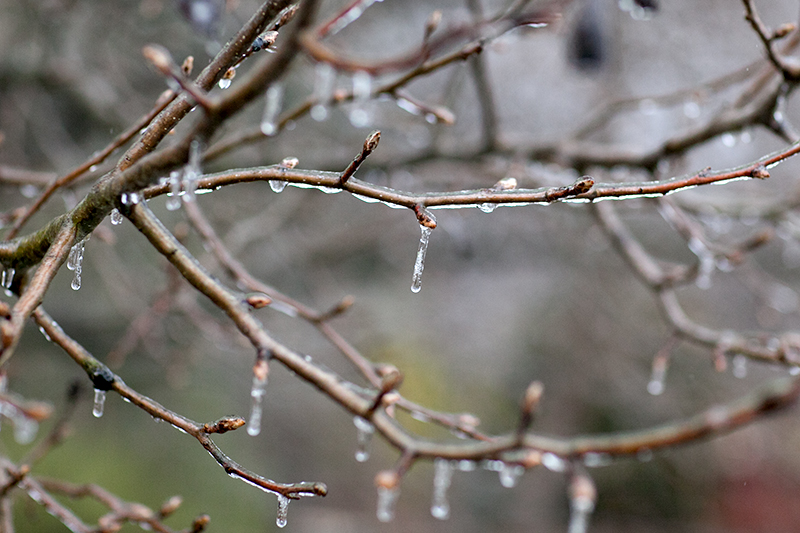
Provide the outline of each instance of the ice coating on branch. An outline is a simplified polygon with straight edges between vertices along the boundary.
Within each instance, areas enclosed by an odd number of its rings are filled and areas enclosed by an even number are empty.
[[[453,468],[449,460],[441,458],[434,459],[434,482],[431,512],[432,516],[438,519],[443,520],[448,519],[450,510],[447,496],[447,491],[451,484]]]
[[[110,216],[110,220],[112,225],[118,225],[122,224],[123,219],[122,215],[117,208],[111,210]]]
[[[425,217],[425,222],[420,224],[421,235],[413,272],[411,291],[417,294],[421,289],[422,275],[430,237],[432,230],[436,225],[436,218],[429,212],[422,207],[420,216]]]
[[[378,498],[376,515],[379,521],[384,523],[392,521],[394,517],[394,510],[396,502],[399,497],[399,487],[397,486],[389,488],[387,487],[380,486],[377,488],[378,494]]]
[[[359,462],[366,462],[369,458],[369,445],[375,429],[372,423],[365,419],[357,415],[353,420],[357,430],[357,448],[355,454],[355,459]]]
[[[368,103],[372,93],[372,88],[373,82],[372,77],[367,71],[356,71],[353,75],[353,106],[349,114],[349,119],[352,125],[358,128],[370,126],[372,120],[371,114],[368,108]]]
[[[266,93],[264,112],[262,118],[260,125],[261,132],[267,136],[272,136],[276,134],[278,129],[277,119],[281,109],[284,89],[282,84],[277,84],[270,86]]]
[[[263,408],[262,407],[262,401],[266,391],[267,379],[266,373],[263,376],[257,375],[253,377],[253,381],[251,389],[251,410],[247,425],[247,433],[252,436],[256,436],[260,433]]]
[[[289,502],[289,498],[281,494],[277,494],[277,501],[278,505],[277,509],[276,522],[277,527],[284,528],[287,524],[288,508]]]
[[[78,291],[81,287],[82,264],[84,255],[85,244],[88,237],[76,243],[71,249],[67,261],[67,269],[74,272],[74,276],[71,285],[71,289]]]
[[[106,397],[106,391],[99,389],[94,389],[94,397],[92,415],[98,418],[102,417],[104,410],[104,405]]]
[[[328,31],[330,35],[337,33],[356,20],[364,13],[364,11],[376,2],[381,2],[384,0],[362,0],[355,3],[337,19],[335,21],[330,27]]]
[[[336,75],[335,69],[328,63],[321,62],[316,65],[315,72],[314,91],[313,96],[317,102],[312,108],[310,112],[312,118],[316,121],[324,121],[328,116],[328,108],[332,99]]]

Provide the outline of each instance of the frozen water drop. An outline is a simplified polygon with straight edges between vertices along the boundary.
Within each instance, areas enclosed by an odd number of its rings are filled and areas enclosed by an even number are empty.
[[[45,327],[40,326],[39,329],[40,332],[47,341],[50,342],[52,339],[44,328]]]
[[[0,286],[5,289],[10,289],[13,283],[13,281],[16,271],[12,266],[8,268],[3,270],[0,274]]]
[[[74,290],[78,291],[81,287],[82,264],[84,255],[85,244],[88,237],[76,243],[71,249],[67,261],[67,268],[75,273],[70,286]]]
[[[372,423],[365,419],[359,416],[355,416],[353,422],[357,429],[357,449],[355,453],[355,457],[358,462],[366,462],[369,458],[369,445],[375,429]]]
[[[110,220],[112,225],[118,225],[122,224],[123,219],[122,215],[117,208],[111,210],[110,216]]]
[[[521,465],[503,464],[503,465],[499,473],[499,477],[501,485],[506,488],[512,488],[516,486],[518,478],[523,474],[524,469]]]
[[[683,110],[684,114],[687,118],[694,119],[699,118],[701,114],[701,109],[699,104],[695,100],[691,100],[684,103]]]
[[[349,119],[352,125],[359,128],[369,126],[372,121],[371,113],[368,106],[372,91],[372,77],[367,71],[356,71],[353,76],[353,107],[349,114]]]
[[[724,146],[730,148],[735,146],[737,142],[736,137],[732,133],[726,132],[721,137],[721,141]]]
[[[449,516],[450,509],[447,497],[447,491],[451,484],[452,474],[453,469],[449,460],[441,458],[434,459],[434,482],[431,512],[432,516],[440,520],[446,520]]]
[[[170,191],[166,200],[166,208],[171,211],[174,211],[180,208],[181,204],[180,194],[182,189],[182,172],[176,170],[171,172],[168,181]]]
[[[103,416],[105,399],[106,399],[106,391],[98,389],[94,389],[94,398],[92,414],[96,417],[99,418]]]
[[[232,80],[227,78],[223,78],[219,80],[218,85],[220,89],[225,89],[229,88],[232,83]]]
[[[394,508],[399,495],[399,488],[397,486],[390,488],[380,486],[377,488],[378,494],[378,499],[376,516],[380,522],[390,522],[394,517]]]
[[[37,421],[21,414],[14,417],[14,438],[17,443],[21,445],[26,445],[31,443],[35,439],[39,425]]]
[[[277,119],[281,109],[283,94],[283,84],[274,84],[267,89],[266,96],[265,107],[260,126],[262,133],[267,136],[272,136],[276,134],[278,129]]]
[[[478,209],[485,213],[491,213],[496,209],[497,205],[498,204],[490,203],[481,203],[483,204],[478,204]]]
[[[269,180],[269,185],[273,192],[278,193],[282,192],[285,188],[287,184],[287,182],[286,181],[278,180]]]
[[[184,168],[183,173],[183,185],[184,193],[182,197],[184,202],[191,202],[195,200],[195,192],[197,185],[197,180],[202,176],[201,161],[201,146],[199,141],[193,140],[190,145],[188,160],[187,164]]]
[[[550,452],[542,454],[542,464],[549,470],[556,472],[564,472],[567,466],[565,461],[558,456]]]
[[[287,524],[288,508],[289,502],[289,498],[279,493],[277,496],[278,503],[276,519],[276,525],[280,528],[284,528]]]

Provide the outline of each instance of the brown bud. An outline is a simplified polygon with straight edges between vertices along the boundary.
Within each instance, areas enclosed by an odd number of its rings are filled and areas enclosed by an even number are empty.
[[[204,514],[195,519],[192,525],[191,533],[199,533],[203,531],[210,522],[210,517]]]
[[[774,30],[773,35],[773,39],[780,39],[786,36],[790,33],[796,29],[796,25],[792,23],[784,23]]]
[[[751,171],[750,175],[754,178],[762,179],[766,179],[770,177],[770,173],[763,165],[759,165]]]
[[[263,293],[250,293],[246,298],[246,303],[255,309],[260,309],[269,305],[273,300]]]
[[[295,157],[288,157],[283,159],[279,165],[281,168],[288,169],[292,169],[296,167],[299,163],[299,159]]]
[[[227,69],[222,78],[223,79],[227,80],[231,80],[235,77],[236,73],[236,69],[233,67],[231,67]]]
[[[184,75],[189,76],[193,70],[194,60],[194,56],[187,56],[182,65],[181,69]]]
[[[381,131],[375,130],[368,135],[364,143],[362,150],[365,155],[367,155],[376,149],[379,143],[381,135]]]
[[[536,408],[543,394],[543,384],[538,381],[534,381],[527,387],[522,404],[522,409],[527,413],[532,413]]]
[[[268,378],[269,370],[267,359],[262,358],[258,358],[255,363],[253,369],[254,378],[261,382],[265,382]]]
[[[402,382],[404,378],[403,374],[399,370],[395,368],[383,376],[381,382],[381,390],[384,394],[399,387]]]
[[[442,10],[436,10],[431,13],[426,22],[424,31],[427,38],[437,29],[441,22],[442,18]]]
[[[174,63],[170,54],[166,48],[160,45],[151,44],[143,47],[142,52],[145,58],[163,74],[167,75],[171,74],[171,69]]]
[[[384,470],[377,473],[375,479],[375,483],[376,487],[387,489],[392,489],[396,488],[399,484],[400,478],[396,471],[390,470]]]
[[[527,469],[533,468],[539,466],[542,461],[542,453],[537,450],[529,450],[525,455],[520,462],[521,465]]]
[[[178,495],[172,497],[160,507],[159,514],[163,517],[168,516],[173,513],[179,508],[183,501],[182,497]]]

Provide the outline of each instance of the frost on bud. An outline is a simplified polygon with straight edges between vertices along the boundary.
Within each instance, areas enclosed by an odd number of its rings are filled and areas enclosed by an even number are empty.
[[[263,293],[250,293],[246,298],[246,303],[255,309],[260,309],[269,305],[272,303],[272,299]]]

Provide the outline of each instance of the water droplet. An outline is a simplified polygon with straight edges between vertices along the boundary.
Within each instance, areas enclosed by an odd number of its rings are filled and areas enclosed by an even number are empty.
[[[485,213],[491,213],[496,209],[497,205],[498,204],[490,203],[481,203],[483,204],[478,204],[478,209]]]
[[[261,431],[262,407],[262,401],[266,391],[267,380],[266,376],[262,379],[254,375],[251,390],[251,410],[247,425],[247,433],[252,436],[258,435]]]
[[[123,220],[123,217],[117,208],[111,210],[110,216],[110,220],[112,225],[118,225],[122,224]]]
[[[420,223],[421,233],[418,250],[414,266],[411,290],[415,293],[420,292],[425,259],[427,253],[429,240],[432,230],[432,228]],[[431,213],[425,213],[435,222],[435,218]]]
[[[276,524],[278,528],[284,528],[287,524],[288,508],[289,502],[289,498],[281,494],[277,494],[277,501],[278,505],[277,509]]]
[[[232,79],[223,78],[219,80],[218,85],[220,89],[225,89],[229,88],[232,83]]]
[[[20,193],[26,198],[32,198],[36,197],[39,193],[39,189],[35,185],[29,184],[25,184],[20,187]]]
[[[583,455],[583,461],[586,466],[592,468],[600,467],[609,465],[612,461],[612,457],[606,453],[593,452],[589,452]]]
[[[267,136],[272,136],[276,134],[278,130],[277,119],[281,109],[283,94],[283,85],[278,83],[270,86],[266,93],[264,113],[263,112],[260,128],[263,134]]]
[[[170,173],[168,181],[170,191],[168,194],[165,205],[168,210],[174,211],[180,208],[181,204],[180,196],[182,188],[182,171],[175,170]]]
[[[287,182],[286,181],[278,180],[269,180],[269,185],[273,192],[278,193],[282,192],[285,188],[287,184]]]
[[[94,398],[92,414],[96,417],[99,418],[103,416],[105,399],[106,399],[106,391],[98,389],[94,389]]]
[[[515,487],[518,479],[524,471],[524,468],[520,465],[505,464],[504,463],[499,473],[499,477],[501,485],[506,488],[511,488]]]
[[[735,146],[737,142],[736,137],[732,133],[726,132],[721,137],[721,141],[724,146],[730,148]]]
[[[452,474],[452,466],[449,460],[441,458],[434,459],[434,482],[431,512],[432,516],[440,520],[446,520],[449,516],[450,509],[447,497],[447,491],[451,484]]]
[[[476,462],[469,460],[460,460],[457,466],[460,471],[465,472],[470,472],[476,470]]]
[[[394,508],[399,495],[399,487],[397,486],[390,488],[380,486],[377,488],[378,494],[377,510],[376,515],[379,521],[384,523],[392,521],[394,517]]]
[[[312,108],[310,113],[312,118],[316,121],[324,121],[328,116],[328,108],[332,99],[336,75],[335,69],[328,63],[321,62],[316,65],[315,72],[314,92],[313,96],[317,102]]]
[[[372,423],[365,419],[359,416],[355,416],[353,422],[357,429],[357,448],[355,454],[355,459],[359,462],[366,462],[369,458],[369,445],[375,429]]]
[[[52,341],[51,337],[49,335],[44,328],[45,327],[40,326],[39,329],[40,332],[43,336],[48,342]]]
[[[684,114],[687,118],[694,119],[699,118],[701,114],[701,107],[695,100],[691,100],[684,103],[683,110]]]

